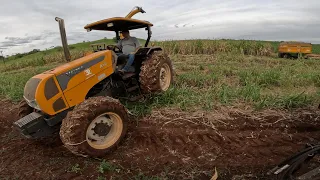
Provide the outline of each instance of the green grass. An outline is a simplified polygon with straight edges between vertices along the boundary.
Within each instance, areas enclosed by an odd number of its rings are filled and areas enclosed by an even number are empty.
[[[80,164],[76,164],[72,166],[68,171],[69,172],[73,172],[79,174],[77,173],[81,173],[82,170],[79,165]]]
[[[112,172],[116,170],[117,168],[116,166],[111,163],[107,161],[103,160],[100,164],[98,168],[98,171],[103,174],[103,173],[108,172]]]
[[[167,53],[172,54],[182,54],[186,55],[191,54],[214,54],[218,52],[222,52],[225,53],[230,52],[239,54],[250,55],[259,55],[270,56],[273,54],[274,50],[271,44],[272,43],[255,41],[239,40],[202,40],[193,40],[167,41],[155,42],[155,44],[164,48]]]
[[[172,57],[177,73],[173,87],[166,92],[158,96],[154,96],[144,103],[130,103],[126,104],[132,112],[138,115],[149,113],[153,107],[177,107],[183,110],[191,110],[199,107],[208,110],[221,105],[232,105],[235,103],[242,103],[251,105],[257,109],[268,108],[279,108],[286,109],[306,107],[314,105],[320,102],[319,74],[320,61],[312,60],[297,61],[265,57],[245,56],[241,57],[235,54],[221,54],[213,57],[208,55],[186,56],[178,55]]]
[[[266,108],[296,108],[309,106],[320,102],[320,73],[319,69],[320,65],[320,61],[316,60],[296,60],[280,59],[268,54],[270,47],[276,46],[276,42],[266,42],[260,41],[254,42],[246,41],[224,40],[215,41],[211,40],[190,40],[186,41],[177,41],[155,42],[170,50],[170,55],[173,61],[176,73],[175,81],[170,89],[166,92],[160,95],[150,97],[143,103],[137,102],[135,103],[123,102],[132,112],[138,115],[142,115],[151,112],[152,108],[159,107],[176,107],[184,110],[188,110],[196,108],[202,108],[208,110],[220,105],[231,105],[235,103],[243,103],[251,105],[257,109]],[[4,64],[0,64],[0,95],[15,101],[19,101],[23,94],[23,89],[26,81],[32,76],[52,68],[64,62],[63,52],[58,48],[36,53],[17,59],[10,59]],[[100,41],[80,43],[72,45],[71,51],[74,59],[83,55],[89,48],[89,44],[103,42],[113,44],[112,40],[98,40]]]

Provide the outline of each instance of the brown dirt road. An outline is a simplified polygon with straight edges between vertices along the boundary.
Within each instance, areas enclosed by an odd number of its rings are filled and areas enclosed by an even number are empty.
[[[273,179],[264,174],[277,163],[303,147],[307,143],[320,141],[320,113],[316,110],[297,110],[293,112],[266,111],[257,113],[253,113],[244,110],[223,108],[207,112],[184,112],[172,109],[154,110],[151,115],[142,118],[138,121],[132,120],[127,137],[120,147],[112,154],[104,158],[116,166],[115,170],[103,174],[98,171],[101,160],[79,157],[73,155],[64,147],[58,137],[53,138],[46,143],[37,142],[25,139],[12,129],[12,123],[16,120],[17,106],[5,100],[0,106],[2,110],[0,117],[0,179],[95,179],[99,176],[104,176],[108,179],[142,179],[147,177],[156,176],[161,179],[209,179],[213,172],[214,167],[218,167],[219,179],[241,180],[246,179]],[[77,163],[81,169],[77,172],[70,172]]]

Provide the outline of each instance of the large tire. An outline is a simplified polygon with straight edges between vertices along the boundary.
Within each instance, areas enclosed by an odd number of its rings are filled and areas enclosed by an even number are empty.
[[[162,51],[158,52],[155,52],[150,56],[142,63],[141,70],[139,76],[140,86],[142,90],[143,93],[152,93],[163,92],[167,90],[170,86],[173,80],[173,73],[172,62],[168,56],[164,53]]]
[[[21,118],[33,112],[34,110],[33,108],[29,106],[25,100],[23,100],[19,103],[18,112],[18,117]]]
[[[62,122],[60,133],[60,137],[66,148],[70,150],[73,153],[80,156],[101,157],[116,149],[119,144],[126,134],[128,121],[128,115],[124,106],[117,100],[110,97],[91,97],[75,107],[72,112],[71,110]]]

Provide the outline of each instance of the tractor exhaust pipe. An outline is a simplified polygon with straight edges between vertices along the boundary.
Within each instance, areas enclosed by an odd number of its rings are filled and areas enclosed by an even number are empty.
[[[67,62],[68,60],[68,63],[71,59],[70,53],[68,47],[67,39],[66,34],[64,22],[64,20],[58,17],[57,17],[54,19],[58,22],[60,31],[61,38],[62,44],[64,50],[64,54]]]
[[[140,12],[142,13],[146,13],[142,8],[142,7],[135,6],[125,17],[126,18],[130,18],[136,14]]]
[[[147,13],[141,8],[143,7],[136,6],[124,17],[127,18],[133,18],[131,17],[140,12],[141,13]],[[123,39],[123,36],[121,32],[119,38],[122,39]]]

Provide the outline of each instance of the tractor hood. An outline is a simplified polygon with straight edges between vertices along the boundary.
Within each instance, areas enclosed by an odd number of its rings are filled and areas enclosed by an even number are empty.
[[[42,111],[49,115],[53,115],[66,109],[67,108],[79,103],[84,99],[85,95],[93,86],[104,78],[113,73],[113,62],[114,58],[109,50],[100,51],[78,59],[58,67],[32,77],[26,84],[24,90],[24,97],[30,106],[34,108]]]
[[[89,63],[94,59],[101,57],[105,57],[104,56],[108,50],[104,51],[101,51],[94,53],[91,54],[75,60],[57,67],[55,68],[45,72],[46,73],[54,74],[57,76],[58,76],[65,73],[73,74],[71,73],[77,71],[82,71],[86,68],[90,68],[88,67],[93,63]]]
[[[28,80],[24,88],[24,98],[29,105],[30,106],[47,114],[52,115],[65,109],[69,106],[68,105],[65,100],[62,93],[59,88],[59,86],[56,81],[54,74],[47,74],[43,73],[35,76]]]
[[[103,63],[103,68],[107,67],[112,66],[112,63],[107,63],[106,59],[111,59],[112,57],[111,51],[108,50],[102,51],[91,54],[70,62],[50,70],[44,73],[53,74],[56,76],[57,80],[61,87],[62,91],[65,91],[72,88],[82,82],[95,75],[92,70],[91,71],[92,66]],[[73,79],[78,79],[74,81],[70,80]]]

